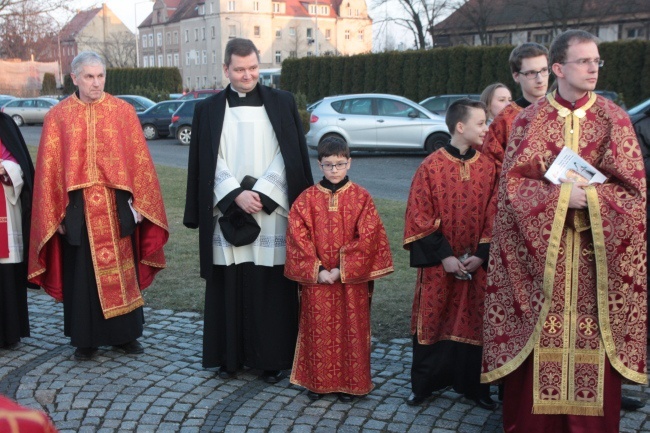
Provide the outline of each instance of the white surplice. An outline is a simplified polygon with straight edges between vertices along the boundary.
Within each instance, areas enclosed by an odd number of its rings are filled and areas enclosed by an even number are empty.
[[[19,263],[23,261],[24,254],[23,247],[23,241],[20,194],[24,183],[22,170],[18,164],[12,161],[6,160],[1,162],[12,182],[12,185],[8,185],[2,184],[5,195],[5,201],[7,209],[7,219],[9,258],[0,258],[0,264]]]

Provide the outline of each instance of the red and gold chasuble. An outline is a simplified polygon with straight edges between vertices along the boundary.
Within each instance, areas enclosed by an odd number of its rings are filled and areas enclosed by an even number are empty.
[[[105,93],[98,101],[88,104],[72,95],[51,109],[45,120],[36,165],[39,174],[35,179],[28,275],[30,281],[40,285],[57,300],[63,299],[62,281],[61,238],[56,232],[65,215],[69,191],[83,189],[85,217],[100,301],[105,319],[128,313],[144,304],[140,291],[150,285],[156,273],[165,266],[163,247],[168,238],[167,221],[158,179],[137,117],[131,106],[119,99]],[[137,227],[135,237],[139,264],[135,270],[131,236],[121,238],[114,191],[117,189],[129,191],[133,198],[132,207],[145,218]]]
[[[358,185],[349,182],[334,193],[319,184],[306,189],[294,203],[290,211],[287,235],[287,256],[284,270],[286,277],[301,283],[301,305],[298,340],[290,382],[318,393],[341,392],[356,395],[365,395],[372,390],[370,363],[371,346],[370,313],[373,280],[393,272],[393,264],[386,232],[369,193]],[[316,283],[321,264],[327,270],[339,267],[342,279],[333,285]]]
[[[494,164],[479,152],[466,161],[452,155],[444,148],[435,152],[424,160],[414,175],[407,204],[405,219],[404,248],[409,249],[412,243],[440,230],[457,257],[467,253],[471,254],[477,251],[479,243],[490,243],[492,235],[492,225],[496,209],[493,193],[496,183]],[[486,271],[481,267],[473,274],[471,280],[458,280],[440,265],[418,268],[418,272],[412,311],[411,334],[417,334],[419,344],[433,344],[441,340],[450,340],[477,345],[482,345],[483,302],[486,279]]]
[[[56,433],[57,431],[48,417],[45,413],[32,409],[21,406],[8,398],[0,395],[0,432],[5,433]]]
[[[637,383],[646,383],[646,183],[640,149],[627,114],[609,100],[590,93],[571,108],[571,104],[552,94],[524,110],[515,123],[506,152],[498,195],[499,209],[495,223],[495,236],[490,253],[488,284],[486,293],[482,382],[489,382],[500,379],[517,369],[532,352],[533,364],[533,414],[603,415],[605,356],[624,378]],[[608,177],[607,183],[586,186],[588,209],[579,211],[568,208],[571,184],[554,185],[542,177],[564,146],[569,147]]]
[[[487,133],[480,151],[487,156],[495,163],[496,167],[497,179],[500,175],[505,152],[512,126],[516,117],[524,109],[515,102],[513,100],[509,105],[504,108],[494,119],[490,125]]]

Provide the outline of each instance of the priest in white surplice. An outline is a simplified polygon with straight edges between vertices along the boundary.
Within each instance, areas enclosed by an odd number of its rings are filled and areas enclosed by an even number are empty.
[[[203,362],[205,368],[219,367],[219,376],[224,379],[233,377],[243,366],[258,370],[265,381],[275,383],[283,377],[285,370],[291,367],[298,326],[298,285],[284,277],[285,237],[289,208],[296,197],[313,182],[305,139],[295,100],[290,93],[258,84],[259,70],[259,52],[250,40],[237,38],[229,40],[224,55],[224,72],[231,84],[223,91],[197,104],[193,121],[189,155],[187,191],[184,225],[199,229],[201,275],[206,281]],[[244,245],[235,247],[226,237],[218,220],[233,209],[242,210],[253,217],[260,229],[258,237]]]

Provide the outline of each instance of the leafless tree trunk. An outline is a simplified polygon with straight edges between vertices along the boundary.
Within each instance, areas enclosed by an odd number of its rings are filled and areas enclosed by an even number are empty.
[[[52,35],[56,38],[57,30],[55,21],[44,13],[40,13],[36,2],[28,2],[24,1],[11,6],[11,13],[5,8],[0,18],[0,57],[29,60],[33,54],[38,61],[39,54],[46,51],[52,45]]]
[[[86,47],[91,50],[96,52],[104,57],[108,68],[135,67],[135,41],[132,34],[128,32],[119,32],[117,33],[109,33],[106,40],[102,40],[88,37],[78,39],[77,44],[81,47]]]

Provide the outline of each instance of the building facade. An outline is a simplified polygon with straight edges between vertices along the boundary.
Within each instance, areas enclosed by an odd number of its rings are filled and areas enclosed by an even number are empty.
[[[446,19],[434,26],[435,46],[520,44],[526,42],[535,42],[548,45],[556,34],[569,28],[577,28],[585,30],[597,36],[604,42],[631,39],[650,40],[650,0],[537,0],[533,2],[516,0],[469,0],[446,18]]]
[[[179,67],[183,80],[183,86],[188,89],[220,88],[228,84],[223,72],[223,52],[229,39],[239,37],[251,39],[260,51],[260,68],[265,69],[280,68],[283,60],[290,57],[300,57],[318,55],[349,55],[370,52],[372,47],[372,21],[369,17],[365,0],[263,0],[156,0],[151,14],[139,26],[140,35],[138,39],[140,57],[139,62],[140,67]]]

